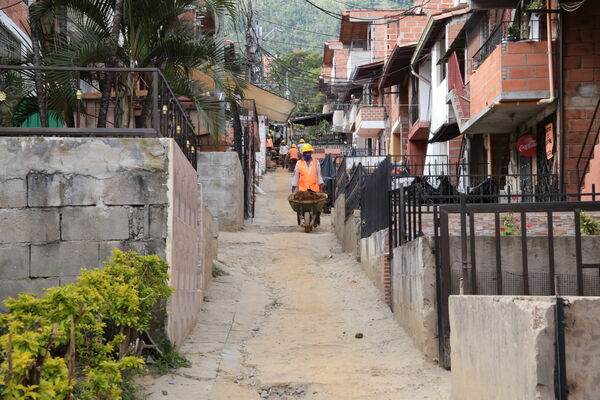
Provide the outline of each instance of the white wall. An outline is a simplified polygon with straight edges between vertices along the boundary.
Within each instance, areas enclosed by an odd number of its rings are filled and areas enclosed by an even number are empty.
[[[266,137],[268,129],[266,122],[266,118],[263,116],[259,116],[259,125],[260,147],[260,151],[255,153],[256,158],[258,163],[258,174],[261,175],[266,172]]]

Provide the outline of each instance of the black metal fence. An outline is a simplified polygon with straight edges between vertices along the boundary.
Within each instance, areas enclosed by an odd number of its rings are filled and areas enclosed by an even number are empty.
[[[349,174],[347,183],[344,190],[345,192],[345,218],[348,219],[352,215],[354,211],[360,207],[364,172],[363,167],[359,164],[353,168]]]
[[[494,204],[468,204],[464,195],[462,201],[458,204],[437,205],[434,210],[435,232],[435,249],[437,272],[438,313],[440,365],[450,368],[450,330],[448,308],[448,297],[453,294],[494,295],[557,295],[600,296],[600,262],[585,262],[582,235],[586,234],[586,230],[582,228],[583,212],[600,212],[600,202],[567,201],[563,202]],[[558,245],[555,233],[557,213],[571,216],[573,235],[565,236],[564,231],[561,240],[570,242],[561,244],[562,254],[555,251]],[[476,231],[477,216],[482,214],[492,215],[494,223],[492,235],[485,238]],[[527,234],[531,227],[525,222],[534,216],[539,219],[543,215],[546,220],[546,234],[535,239]],[[456,260],[457,244],[452,240],[451,225],[457,221],[449,219],[452,214],[460,216],[460,235],[455,237],[460,240],[460,265],[451,260]],[[519,217],[518,229],[510,235],[513,239],[503,233],[507,215]],[[536,245],[535,254],[545,253],[547,259],[543,261],[530,256],[531,245]],[[574,248],[574,259],[570,259],[564,248]],[[503,252],[503,245],[507,241],[511,252]],[[513,254],[520,247],[518,263]],[[562,217],[561,224],[563,230],[565,221]],[[574,199],[580,195],[571,195]],[[587,245],[595,246],[595,242]]]
[[[367,238],[375,232],[382,230],[388,227],[390,223],[389,202],[388,189],[389,191],[391,175],[390,159],[389,157],[382,161],[373,173],[365,176],[361,196],[361,202],[360,206],[361,214],[361,238]]]
[[[175,140],[192,165],[196,168],[196,154],[198,146],[195,126],[190,119],[189,112],[185,109],[160,70],[156,68],[118,68],[10,66],[2,65],[0,69],[0,90],[5,92],[8,98],[4,105],[10,117],[1,118],[0,136],[76,136],[119,137],[167,137]],[[36,84],[40,79],[44,94],[37,93]]]

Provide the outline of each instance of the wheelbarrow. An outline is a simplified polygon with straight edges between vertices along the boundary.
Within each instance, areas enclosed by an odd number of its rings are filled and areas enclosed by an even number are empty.
[[[287,198],[292,208],[297,214],[297,219],[298,225],[304,227],[305,233],[310,233],[314,228],[320,224],[320,214],[328,198],[327,193],[315,193],[319,198],[308,200],[299,200],[295,198],[296,194],[293,193]]]

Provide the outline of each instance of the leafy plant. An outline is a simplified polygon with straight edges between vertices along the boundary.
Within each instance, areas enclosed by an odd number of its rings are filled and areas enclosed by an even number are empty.
[[[156,362],[149,365],[149,369],[156,374],[163,375],[179,368],[189,368],[191,365],[190,361],[182,355],[176,351],[175,347],[166,336],[159,340],[159,345],[162,350],[162,354]]]
[[[580,222],[580,231],[581,235],[596,235],[600,234],[600,223],[594,219],[590,216],[581,211],[579,214]]]
[[[501,236],[511,236],[520,234],[520,227],[519,223],[514,216],[512,212],[501,215],[501,223],[500,232]]]
[[[48,289],[40,296],[23,293],[16,299],[9,298],[4,302],[9,312],[0,316],[0,326],[9,327],[0,337],[0,352],[3,356],[0,367],[0,395],[1,399],[66,399],[75,394],[82,399],[119,400],[130,373],[141,368],[144,361],[140,358],[139,333],[148,329],[154,309],[174,292],[168,285],[168,263],[156,256],[144,256],[134,253],[114,250],[112,259],[106,262],[105,269],[83,270],[77,283]]]
[[[515,23],[511,24],[507,27],[507,32],[508,36],[517,37],[520,35],[520,30],[519,26]]]
[[[543,8],[544,7],[544,3],[540,0],[535,0],[528,4],[526,8],[529,10],[539,10]]]

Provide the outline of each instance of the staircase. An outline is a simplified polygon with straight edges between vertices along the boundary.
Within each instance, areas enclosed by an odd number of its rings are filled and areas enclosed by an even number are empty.
[[[460,67],[456,53],[452,53],[448,61],[448,92],[447,99],[452,105],[460,131],[463,132],[463,127],[470,118],[470,107],[468,94],[465,88],[464,81],[460,69]]]
[[[595,191],[600,191],[600,146],[598,142],[600,134],[600,97],[595,108],[593,116],[581,147],[580,153],[577,162],[577,168],[578,188],[580,193],[591,193]],[[582,198],[583,201],[592,200],[590,195],[586,198]]]

